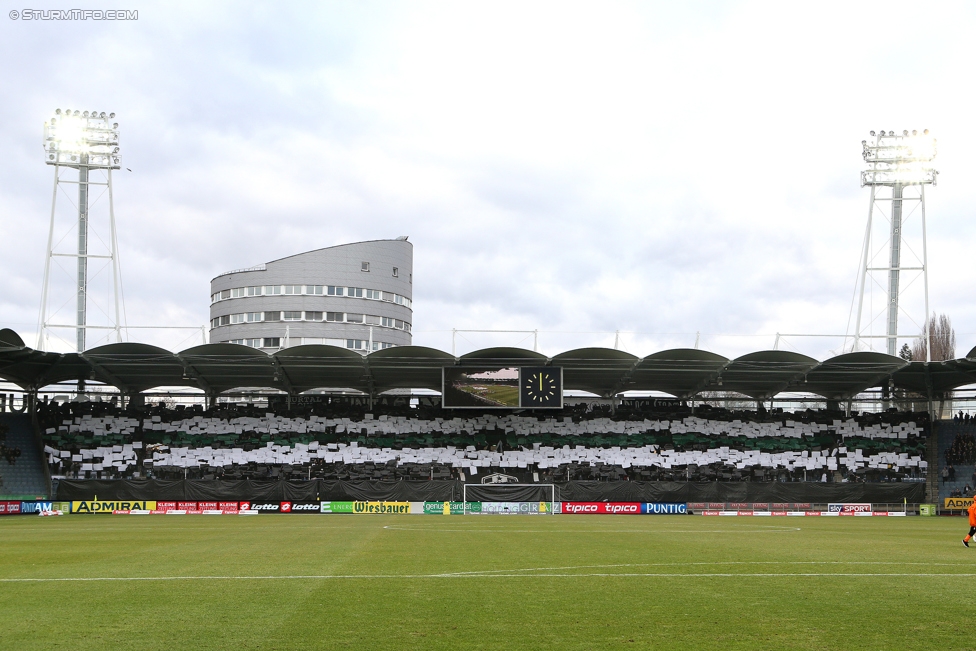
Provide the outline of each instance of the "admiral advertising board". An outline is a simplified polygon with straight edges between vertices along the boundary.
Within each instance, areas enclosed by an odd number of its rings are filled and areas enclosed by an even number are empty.
[[[944,498],[944,509],[949,510],[968,510],[974,501],[973,497],[958,497],[956,498]]]
[[[95,500],[91,501],[71,501],[71,513],[106,513],[111,514],[117,512],[144,511],[153,511],[157,510],[157,505],[156,501],[141,501],[119,500],[115,501],[101,500]]]

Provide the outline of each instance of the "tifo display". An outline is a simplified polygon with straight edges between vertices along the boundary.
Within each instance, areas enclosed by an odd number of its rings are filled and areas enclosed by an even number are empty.
[[[699,407],[695,414],[680,406],[662,409],[620,406],[615,410],[581,407],[567,408],[553,416],[466,411],[462,417],[438,408],[365,408],[339,405],[308,405],[279,413],[255,407],[234,407],[204,411],[153,407],[139,411],[97,405],[87,413],[74,406],[46,406],[41,409],[42,434],[51,474],[72,479],[262,479],[391,480],[468,479],[497,471],[518,476],[521,481],[618,480],[661,481],[923,481],[928,464],[925,447],[928,425],[925,415],[906,413],[839,418],[834,413],[756,414]],[[519,401],[519,370],[468,373],[465,387],[501,402],[501,393]],[[521,368],[534,390],[548,381],[532,369]]]

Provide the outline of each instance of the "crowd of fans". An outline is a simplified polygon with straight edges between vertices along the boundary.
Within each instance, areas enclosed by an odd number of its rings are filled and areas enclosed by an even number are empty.
[[[847,418],[837,412],[730,411],[700,405],[693,414],[687,407],[619,406],[615,409],[583,404],[545,415],[443,410],[436,406],[387,406],[371,408],[337,401],[274,412],[251,405],[221,406],[217,408],[152,406],[122,409],[105,403],[40,404],[39,416],[52,476],[75,478],[369,479],[382,480],[462,479],[475,481],[486,473],[501,472],[528,481],[596,480],[753,481],[882,481],[919,480],[925,476],[924,440],[928,426],[924,413],[866,413]]]
[[[0,455],[6,460],[9,465],[13,465],[21,454],[21,449],[6,445],[6,439],[9,429],[7,425],[3,423],[0,423]],[[2,481],[0,481],[0,485],[2,485]]]

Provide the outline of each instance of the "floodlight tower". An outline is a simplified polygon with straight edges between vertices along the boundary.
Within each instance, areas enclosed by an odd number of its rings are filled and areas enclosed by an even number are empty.
[[[119,308],[119,271],[112,182],[112,170],[119,169],[119,132],[114,113],[57,109],[54,116],[45,125],[43,145],[46,163],[54,167],[54,183],[49,234],[44,272],[37,348],[45,348],[46,335],[51,328],[75,328],[77,352],[84,352],[86,345],[88,286],[88,262],[90,258],[106,258],[111,260],[113,273],[114,319],[113,329],[117,341],[121,341],[121,332]],[[48,300],[52,257],[77,257],[76,294],[76,325],[49,323]],[[60,184],[76,184],[78,188],[77,219],[77,253],[54,252],[55,211]],[[89,253],[89,225],[90,189],[92,185],[107,185],[110,229],[109,255],[93,255]],[[63,169],[78,169],[78,182],[61,178]],[[105,170],[106,182],[89,179],[92,170]]]
[[[921,133],[905,130],[899,135],[892,131],[869,132],[873,141],[862,140],[863,157],[869,168],[861,172],[861,185],[870,187],[869,213],[858,278],[859,298],[854,335],[854,351],[858,350],[862,339],[872,337],[870,330],[875,320],[884,317],[886,324],[886,334],[880,337],[886,340],[886,352],[890,355],[897,355],[898,325],[900,311],[904,311],[900,299],[909,286],[901,286],[901,271],[920,272],[923,281],[924,307],[923,332],[926,344],[926,361],[931,361],[929,338],[928,274],[926,232],[925,186],[936,182],[938,172],[931,166],[936,154],[936,142],[927,129]],[[884,310],[865,319],[865,286],[886,287]],[[887,261],[883,259],[884,247],[874,249],[872,232],[876,213],[888,222]],[[921,256],[904,240],[905,225],[917,212],[920,222]],[[907,266],[902,263],[903,253],[913,256],[916,260]],[[875,277],[879,273],[887,275],[886,285]],[[905,202],[909,202],[910,210],[905,210]]]

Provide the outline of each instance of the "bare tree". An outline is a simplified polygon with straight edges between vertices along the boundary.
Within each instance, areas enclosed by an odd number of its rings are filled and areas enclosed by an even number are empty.
[[[941,361],[955,359],[956,336],[948,315],[942,314],[937,317],[933,315],[929,321],[929,337],[932,345],[931,354],[931,361]],[[913,359],[922,361],[926,360],[926,343],[924,333],[913,341],[911,354]]]

